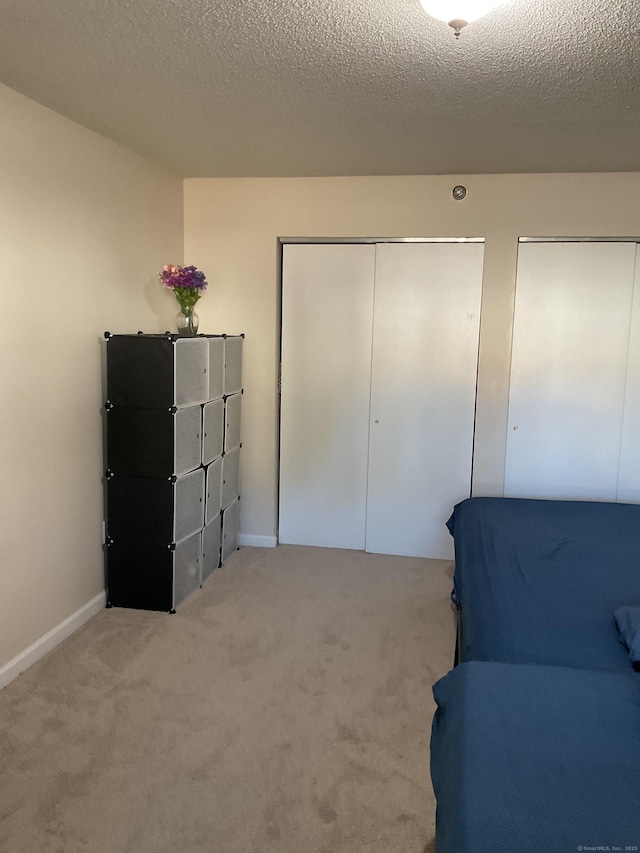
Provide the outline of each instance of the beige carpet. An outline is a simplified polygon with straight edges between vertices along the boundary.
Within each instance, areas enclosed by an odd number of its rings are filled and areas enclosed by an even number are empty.
[[[454,638],[450,603],[451,563],[283,545],[276,549],[242,549],[173,615],[119,609],[105,610],[0,693],[0,849],[5,853],[201,853],[422,853],[433,850],[434,800],[429,778],[429,736],[433,709],[431,684],[451,667]]]

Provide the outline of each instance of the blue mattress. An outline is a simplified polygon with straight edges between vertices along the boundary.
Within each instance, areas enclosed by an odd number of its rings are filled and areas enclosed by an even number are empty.
[[[431,741],[431,774],[437,801],[437,853],[569,853],[583,849],[640,850],[640,673],[619,674],[567,668],[482,662],[463,663],[434,685],[434,695],[438,706],[433,723]]]
[[[454,594],[461,608],[461,641],[459,651],[460,661],[480,660],[537,663],[614,671],[632,670],[631,660],[618,635],[613,612],[621,606],[640,606],[640,505],[588,502],[494,498],[471,498],[457,505],[447,525],[455,540]]]

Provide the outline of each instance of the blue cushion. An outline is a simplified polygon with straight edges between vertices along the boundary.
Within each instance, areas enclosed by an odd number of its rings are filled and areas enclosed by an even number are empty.
[[[640,607],[640,504],[474,497],[457,504],[449,523],[455,542],[455,595],[461,607],[460,659],[539,664],[628,672],[634,667],[617,631],[613,613],[622,606]]]
[[[628,648],[630,656],[635,665],[640,665],[640,607],[631,607],[625,606],[619,608],[615,611],[614,616],[619,633],[621,642]]]

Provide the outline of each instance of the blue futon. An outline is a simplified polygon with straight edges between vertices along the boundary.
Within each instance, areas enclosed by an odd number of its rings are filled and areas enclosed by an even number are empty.
[[[434,692],[438,707],[432,727],[431,774],[437,797],[437,853],[573,853],[580,850],[640,850],[640,676],[555,667],[472,662],[459,665],[435,685]]]
[[[454,595],[461,609],[460,661],[487,660],[549,664],[615,671],[629,671],[633,667],[627,652],[620,642],[613,614],[621,606],[640,606],[640,505],[591,502],[497,498],[470,498],[456,506],[448,524],[455,546]]]
[[[640,505],[498,498],[471,498],[457,505],[447,525],[455,540],[454,598],[460,609],[457,666],[433,687],[437,706],[431,737],[431,774],[437,802],[436,853],[573,853],[577,851],[640,851],[640,672],[635,672],[640,645]]]

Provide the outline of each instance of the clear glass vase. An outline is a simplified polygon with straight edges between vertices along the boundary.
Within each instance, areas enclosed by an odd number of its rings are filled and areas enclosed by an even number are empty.
[[[193,307],[183,307],[176,317],[176,324],[178,335],[186,337],[192,337],[198,335],[199,318]]]

